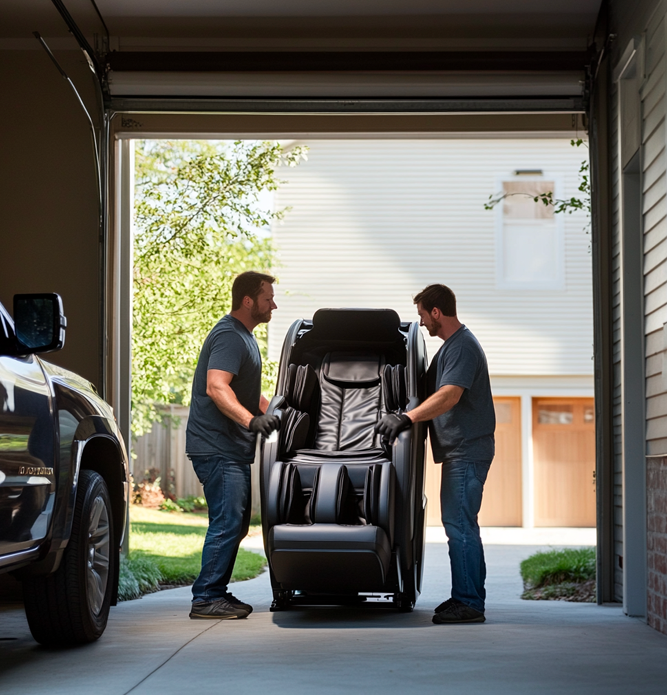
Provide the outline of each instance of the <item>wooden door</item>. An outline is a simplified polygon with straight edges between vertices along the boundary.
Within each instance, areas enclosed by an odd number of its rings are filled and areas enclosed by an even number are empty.
[[[495,397],[494,402],[496,413],[495,456],[488,475],[484,489],[482,505],[479,517],[479,526],[489,526],[512,527],[522,525],[522,458],[521,435],[521,400],[517,397]]]
[[[590,398],[534,398],[533,403],[533,445],[535,496],[535,525],[546,527],[594,527],[596,520],[596,510],[594,478],[595,460],[595,440],[594,401]]]
[[[496,456],[491,466],[484,490],[482,507],[479,517],[480,526],[522,526],[521,447],[521,417],[520,398],[499,397],[494,399],[497,420],[496,433]],[[427,443],[426,472],[426,495],[428,499],[428,510],[427,521],[428,525],[441,525],[440,496],[441,465],[434,464],[429,441]]]

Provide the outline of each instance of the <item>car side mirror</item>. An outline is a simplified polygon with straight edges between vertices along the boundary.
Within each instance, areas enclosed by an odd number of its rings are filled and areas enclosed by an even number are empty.
[[[61,349],[65,342],[65,330],[67,322],[63,312],[62,298],[56,293],[44,293],[42,294],[19,294],[14,296],[14,320],[18,354],[24,354],[53,351]]]

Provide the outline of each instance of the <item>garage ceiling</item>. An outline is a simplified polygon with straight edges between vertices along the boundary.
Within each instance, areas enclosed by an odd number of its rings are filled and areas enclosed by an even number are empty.
[[[320,49],[427,50],[450,48],[487,49],[494,48],[556,50],[584,50],[593,31],[601,0],[562,0],[557,3],[546,0],[280,0],[97,0],[97,6],[113,40],[118,42],[120,49],[151,50],[158,48],[185,49],[305,50]],[[49,0],[3,0],[0,12],[0,37],[30,40],[33,29],[48,37],[65,37],[67,31]],[[92,0],[66,0],[65,5],[84,30],[102,31]]]

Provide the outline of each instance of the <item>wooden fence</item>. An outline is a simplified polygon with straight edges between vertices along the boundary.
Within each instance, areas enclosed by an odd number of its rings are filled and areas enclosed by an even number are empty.
[[[203,489],[193,469],[192,464],[185,454],[185,436],[189,407],[178,405],[172,405],[164,407],[170,416],[164,424],[155,424],[150,432],[139,437],[132,445],[133,456],[131,460],[131,469],[135,482],[139,482],[146,478],[150,469],[156,469],[161,480],[161,486],[164,492],[172,492],[178,498],[203,495]],[[259,490],[259,466],[257,462],[251,466],[252,478],[252,514],[259,514],[260,509]]]

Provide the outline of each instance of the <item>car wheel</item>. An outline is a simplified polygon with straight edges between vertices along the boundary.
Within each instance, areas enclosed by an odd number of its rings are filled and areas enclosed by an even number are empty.
[[[55,573],[42,577],[34,577],[24,580],[24,603],[29,626],[34,638],[43,645],[77,644],[92,642],[101,636],[106,626],[111,602],[116,556],[114,545],[111,503],[104,479],[95,471],[83,470],[79,475],[71,536],[58,569]]]

